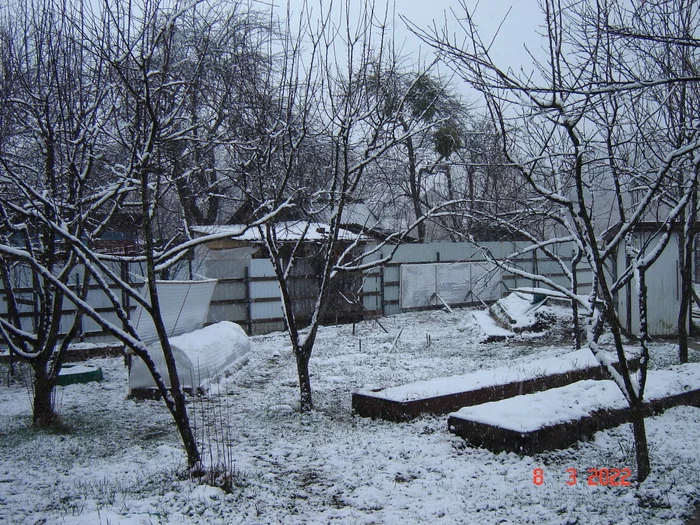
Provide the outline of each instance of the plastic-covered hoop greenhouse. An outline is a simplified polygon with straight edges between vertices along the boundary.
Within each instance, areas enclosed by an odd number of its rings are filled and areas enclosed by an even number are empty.
[[[239,325],[225,321],[202,328],[207,316],[209,305],[217,280],[200,280],[196,281],[157,281],[157,287],[162,316],[174,356],[181,386],[189,391],[196,391],[202,388],[204,382],[247,354],[250,347],[248,337]],[[167,387],[171,387],[163,353],[152,318],[143,307],[138,307],[131,319],[141,340],[148,345],[148,352],[162,376]],[[151,374],[144,362],[139,357],[133,356],[129,373],[129,395],[133,397],[153,397],[159,394]],[[147,293],[144,288],[143,296],[147,300]]]
[[[240,326],[231,322],[223,321],[189,333],[169,338],[175,360],[181,385],[184,389],[195,392],[201,389],[205,381],[245,356],[251,350],[248,337]],[[151,397],[157,393],[156,385],[149,370],[140,358],[134,357],[129,374],[129,395],[135,397]],[[153,343],[148,349],[150,355],[164,379],[166,386],[170,387],[167,369],[160,343]]]

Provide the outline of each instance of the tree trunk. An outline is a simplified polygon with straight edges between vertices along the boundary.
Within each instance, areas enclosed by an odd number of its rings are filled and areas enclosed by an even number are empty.
[[[147,352],[143,352],[139,348],[131,347],[135,354],[143,360],[156,384],[169,412],[172,416],[186,452],[188,459],[188,467],[191,474],[196,476],[202,472],[201,456],[199,452],[197,443],[190,422],[186,406],[186,400],[183,390],[178,386],[177,388],[167,387],[163,375]],[[168,352],[164,350],[164,355]]]
[[[176,401],[177,412],[174,416],[175,421],[188,457],[188,467],[192,475],[200,475],[202,466],[201,458],[198,447],[189,419],[184,403],[184,396],[181,391],[178,393],[173,393]]]
[[[55,398],[54,394],[55,390],[55,385],[53,380],[51,380],[47,371],[47,363],[42,362],[32,363],[34,371],[34,383],[33,388],[34,392],[33,403],[33,425],[38,428],[46,428],[55,425],[58,421],[58,415],[55,410]]]
[[[688,289],[688,281],[690,269],[681,264],[680,270],[681,276],[681,293],[678,317],[678,354],[680,363],[688,363],[688,326],[687,326],[689,307],[690,305]]]
[[[188,457],[188,467],[191,474],[196,475],[200,473],[202,465],[201,458],[188,415],[185,395],[182,389],[179,379],[172,349],[167,339],[161,339],[161,344],[171,386],[170,392],[174,402],[172,413],[174,419]],[[163,324],[159,318],[158,324]]]
[[[572,306],[572,333],[575,349],[577,350],[581,349],[581,330],[579,320],[579,316],[578,301],[572,300],[571,304]],[[578,269],[578,265],[582,258],[582,252],[578,249],[572,260],[571,270],[572,272],[572,291],[574,294],[578,294],[578,278],[577,273]]]
[[[645,424],[644,412],[642,402],[640,401],[632,407],[632,421],[635,446],[637,469],[637,479],[638,483],[642,483],[648,476],[651,470]]]
[[[151,306],[149,312],[157,332],[167,369],[167,375],[170,381],[172,404],[165,401],[172,414],[181,437],[188,457],[188,466],[191,474],[197,474],[202,470],[201,458],[188,416],[185,396],[181,386],[173,353],[163,319],[159,301],[156,277],[156,270],[154,238],[152,225],[151,194],[149,173],[147,168],[143,166],[141,174],[141,182],[143,222],[142,227],[145,244],[147,283]],[[151,125],[151,133],[155,135],[158,126]]]
[[[179,378],[172,348],[169,342],[160,310],[160,306],[155,282],[152,262],[149,259],[148,273],[152,307],[154,311],[152,317],[158,333],[171,387],[170,391],[173,401],[173,405],[169,406],[184,445],[188,458],[188,467],[191,473],[197,475],[201,470],[201,458],[191,425],[187,411],[185,394],[182,389]]]
[[[693,298],[693,261],[695,238],[694,232],[696,216],[695,210],[697,206],[697,192],[693,190],[691,201],[684,214],[683,229],[678,235],[681,291],[678,322],[679,363],[688,363],[688,328],[691,317]]]
[[[310,352],[300,351],[296,352],[296,359],[300,393],[300,408],[301,412],[307,412],[313,410],[313,404],[309,370]]]
[[[421,203],[421,195],[422,191],[421,184],[421,174],[417,164],[416,155],[411,137],[406,140],[408,155],[408,170],[410,195],[414,214],[417,221],[423,214]],[[426,229],[425,224],[422,220],[417,226],[418,242],[425,242],[426,234]],[[403,129],[407,130],[406,125]]]

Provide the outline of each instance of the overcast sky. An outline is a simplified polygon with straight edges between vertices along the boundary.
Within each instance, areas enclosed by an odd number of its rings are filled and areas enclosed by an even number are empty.
[[[497,62],[505,61],[509,67],[519,67],[524,60],[530,61],[523,50],[524,42],[530,47],[537,47],[537,33],[541,18],[537,0],[480,0],[466,0],[466,5],[471,9],[475,9],[475,19],[485,41],[489,40],[499,32],[493,48],[494,58]],[[396,12],[405,16],[417,25],[423,27],[431,25],[434,20],[439,28],[444,26],[445,18],[452,28],[457,29],[455,14],[462,16],[464,12],[458,0],[396,0]],[[418,45],[414,37],[409,36],[399,20],[396,36],[406,38],[407,49]]]
[[[536,56],[541,43],[539,35],[542,17],[537,0],[464,0],[470,10],[475,9],[474,16],[484,42],[489,41],[498,33],[491,50],[492,57],[498,65],[518,70],[522,67],[529,72],[531,60],[524,48],[525,44]],[[456,31],[458,26],[454,13],[461,16],[464,12],[459,0],[375,0],[377,11],[383,11],[385,5],[395,6],[396,14],[394,32],[395,41],[405,55],[413,54],[415,59],[432,60],[432,51],[406,28],[398,15],[403,15],[419,27],[427,28],[435,22],[438,28],[443,28],[446,19],[452,31]],[[289,0],[292,11],[301,9],[304,0]],[[286,9],[286,0],[272,0],[279,8]],[[318,10],[318,0],[307,0],[314,10]],[[466,90],[462,91],[463,86],[455,86],[470,98],[475,94]],[[364,0],[350,0],[353,7],[358,5]],[[324,0],[323,5],[328,5],[328,0]],[[344,1],[336,1],[336,6]]]

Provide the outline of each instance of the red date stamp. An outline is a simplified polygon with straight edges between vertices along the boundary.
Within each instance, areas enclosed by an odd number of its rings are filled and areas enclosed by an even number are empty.
[[[631,468],[587,468],[587,485],[592,486],[616,486],[627,487],[631,485],[629,480],[632,475]],[[574,486],[578,484],[578,471],[574,468],[568,468],[565,472],[567,476],[565,484],[570,486]],[[535,468],[533,471],[533,484],[539,486],[545,484],[545,473],[543,468]]]

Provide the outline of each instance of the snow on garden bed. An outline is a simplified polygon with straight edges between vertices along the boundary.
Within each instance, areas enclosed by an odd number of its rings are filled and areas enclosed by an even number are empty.
[[[587,369],[600,366],[598,362],[589,349],[582,349],[559,356],[535,360],[516,366],[505,366],[481,370],[467,374],[432,379],[379,390],[371,390],[363,389],[358,392],[399,402],[409,401],[427,397],[435,397],[458,393],[467,390],[476,390],[481,388],[523,381],[540,377]],[[616,362],[616,358],[610,355],[611,362]]]
[[[628,405],[618,386],[612,380],[584,380],[559,388],[464,408],[450,415],[516,431],[528,432],[587,416],[594,412],[605,409],[614,410],[628,407]],[[678,366],[668,370],[658,370],[650,374],[647,381],[644,398],[647,402],[694,391],[700,390],[700,362]]]
[[[431,379],[383,389],[374,388],[366,389],[353,393],[352,400],[353,409],[358,415],[397,421],[407,420],[425,413],[442,414],[464,407],[557,387],[585,379],[602,379],[607,375],[589,349],[583,349],[557,357],[534,360],[522,365],[481,370],[470,374]],[[618,360],[611,353],[607,359],[614,364]]]
[[[583,380],[566,386],[541,392],[463,408],[450,415],[448,423],[451,430],[469,441],[498,451],[503,450],[530,453],[566,446],[601,429],[617,425],[629,420],[628,405],[617,385],[612,381]],[[650,414],[677,404],[700,405],[700,363],[676,366],[669,370],[658,370],[649,375],[644,398]]]
[[[88,364],[81,363],[79,364],[66,364],[61,368],[57,380],[57,384],[63,386],[76,383],[84,383],[94,381],[99,381],[103,379],[102,369],[96,366]]]

